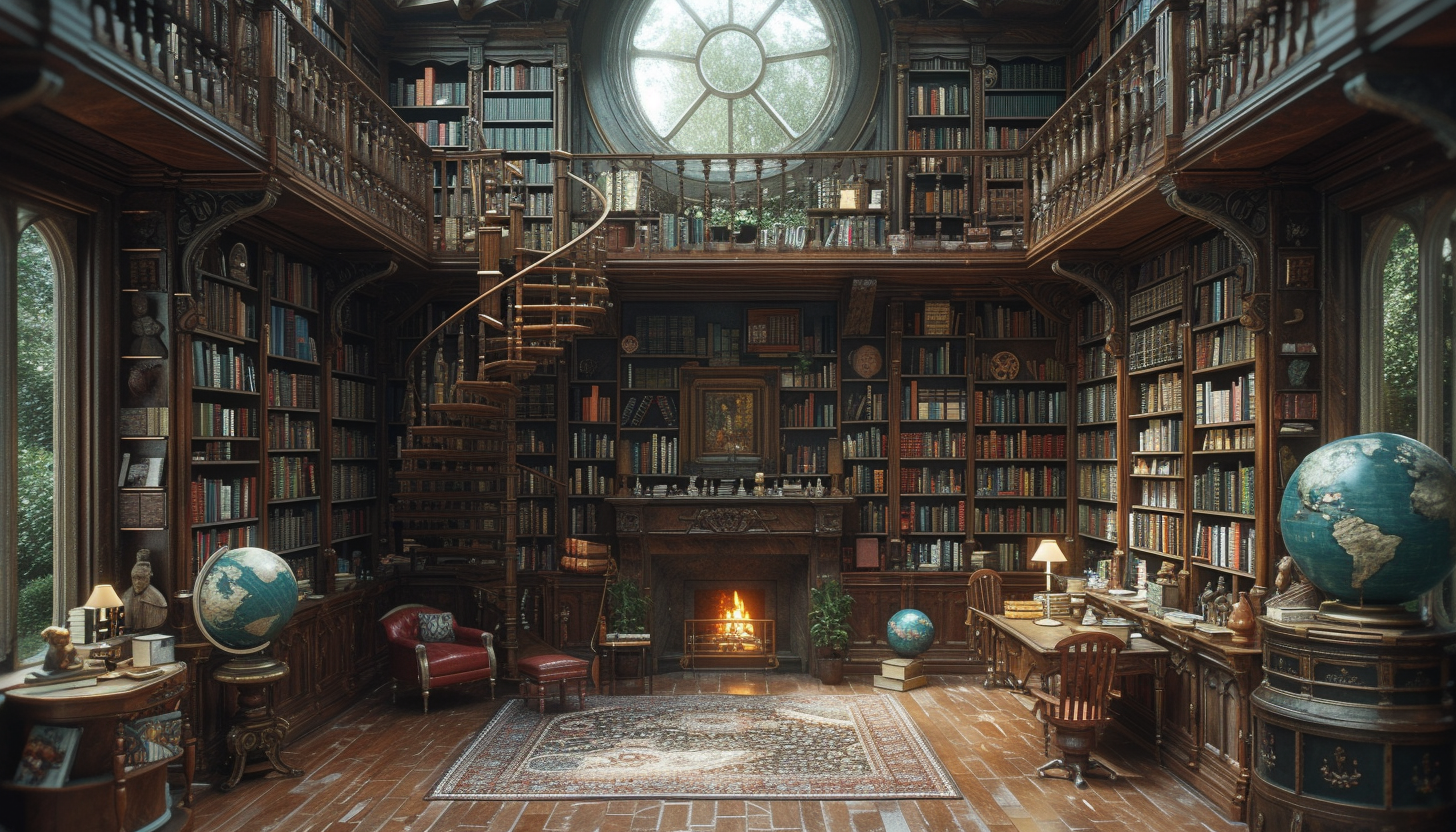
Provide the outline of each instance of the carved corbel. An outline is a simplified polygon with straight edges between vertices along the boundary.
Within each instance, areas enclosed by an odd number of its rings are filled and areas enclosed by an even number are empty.
[[[1456,79],[1450,69],[1440,72],[1409,73],[1366,71],[1347,82],[1344,87],[1345,96],[1355,104],[1395,116],[1431,130],[1445,150],[1448,157],[1456,158]]]
[[[1108,339],[1104,347],[1114,358],[1121,359],[1125,353],[1125,343],[1118,325],[1123,316],[1121,299],[1124,294],[1123,281],[1112,263],[1107,261],[1067,261],[1057,260],[1050,265],[1053,272],[1091,290],[1103,304],[1106,310],[1107,325],[1103,335]]]
[[[397,261],[391,260],[385,264],[351,264],[340,274],[329,281],[333,299],[330,306],[331,337],[336,338],[344,329],[343,313],[347,300],[358,289],[375,281],[384,279],[394,274],[398,267]]]
[[[274,205],[281,190],[281,180],[270,177],[262,191],[221,192],[202,190],[183,191],[178,212],[178,241],[183,250],[178,265],[179,270],[175,302],[178,330],[192,331],[202,324],[201,301],[193,296],[192,277],[199,266],[205,249],[225,228],[241,219],[263,212]]]
[[[1269,226],[1269,203],[1267,189],[1238,189],[1223,191],[1182,189],[1178,185],[1177,176],[1170,174],[1159,179],[1159,188],[1169,205],[1179,212],[1208,223],[1228,234],[1240,251],[1247,269],[1245,286],[1256,287],[1260,285],[1258,265],[1259,238],[1267,234]],[[1267,308],[1263,317],[1267,322]]]

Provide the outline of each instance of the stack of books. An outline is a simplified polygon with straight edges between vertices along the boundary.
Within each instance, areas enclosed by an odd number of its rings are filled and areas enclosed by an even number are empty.
[[[907,657],[881,661],[881,673],[873,677],[873,685],[878,688],[899,691],[909,691],[926,685],[928,680],[923,673],[923,661]]]

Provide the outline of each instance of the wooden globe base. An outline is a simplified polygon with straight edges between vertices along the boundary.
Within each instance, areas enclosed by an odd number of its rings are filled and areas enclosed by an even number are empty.
[[[1428,625],[1429,621],[1418,612],[1413,612],[1400,605],[1354,605],[1336,601],[1322,601],[1316,616],[1322,620],[1358,626],[1365,626],[1385,628],[1398,628],[1421,627]]]
[[[288,720],[273,714],[269,687],[289,674],[290,670],[287,664],[265,655],[235,657],[212,673],[215,680],[238,688],[238,716],[226,739],[227,748],[232,762],[229,777],[217,786],[221,792],[231,791],[246,773],[276,771],[289,776],[301,776],[304,772],[285,763],[280,756],[290,726]]]

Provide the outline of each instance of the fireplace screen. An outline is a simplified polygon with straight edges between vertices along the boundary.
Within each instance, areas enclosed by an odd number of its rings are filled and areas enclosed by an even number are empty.
[[[694,609],[699,616],[706,614],[713,616],[691,618],[684,621],[684,654],[680,665],[685,669],[741,667],[759,667],[770,669],[778,666],[774,621],[763,617],[764,600],[762,591],[744,590],[699,590],[694,593]]]

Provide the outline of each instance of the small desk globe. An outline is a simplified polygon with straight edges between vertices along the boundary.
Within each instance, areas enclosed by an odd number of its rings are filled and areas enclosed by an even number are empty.
[[[1400,625],[1419,622],[1421,617],[1402,606],[1439,584],[1456,566],[1456,470],[1439,454],[1416,440],[1390,433],[1373,433],[1338,439],[1310,453],[1294,471],[1285,490],[1280,510],[1280,526],[1286,547],[1309,581],[1335,601],[1322,604],[1321,617],[1356,623]]]
[[[296,608],[298,593],[297,583],[287,562],[273,552],[260,548],[246,547],[235,549],[220,549],[210,557],[199,572],[194,589],[193,604],[198,625],[207,640],[223,651],[234,654],[256,653],[266,648],[286,627]]]
[[[892,650],[899,656],[905,658],[913,658],[928,649],[934,639],[934,626],[927,614],[915,609],[904,609],[892,615],[887,624],[887,641]]]

